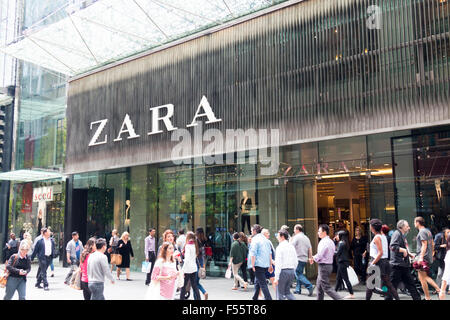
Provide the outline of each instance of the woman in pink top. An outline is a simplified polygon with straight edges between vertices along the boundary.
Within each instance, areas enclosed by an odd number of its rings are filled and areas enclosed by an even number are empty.
[[[84,299],[89,301],[91,297],[91,293],[88,287],[88,279],[87,266],[89,255],[95,251],[96,251],[95,243],[96,239],[94,238],[90,238],[87,242],[82,253],[80,258],[81,280],[81,288],[83,291]]]
[[[175,295],[176,287],[176,280],[179,273],[177,269],[175,260],[173,256],[174,251],[174,247],[172,243],[164,242],[161,248],[159,256],[155,263],[152,273],[151,278],[151,282],[147,294],[147,299],[173,300]]]

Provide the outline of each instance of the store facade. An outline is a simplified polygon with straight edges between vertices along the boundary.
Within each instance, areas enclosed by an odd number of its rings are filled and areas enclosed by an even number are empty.
[[[213,246],[213,257],[207,266],[211,274],[220,274],[226,268],[232,233],[239,230],[249,233],[248,225],[259,223],[270,230],[272,237],[281,225],[304,224],[306,232],[316,245],[316,229],[319,223],[328,223],[335,229],[346,228],[352,236],[355,226],[363,227],[367,235],[369,218],[379,217],[388,225],[395,225],[398,219],[407,219],[411,224],[414,217],[422,215],[434,231],[449,225],[448,181],[449,175],[450,102],[448,88],[450,76],[449,4],[444,1],[406,1],[401,3],[384,1],[371,12],[369,1],[306,1],[261,15],[148,53],[122,63],[71,79],[69,83],[67,117],[67,139],[65,173],[69,175],[65,231],[77,229],[84,238],[94,235],[107,237],[114,227],[121,233],[129,230],[136,255],[133,268],[137,268],[144,257],[143,247],[148,228],[155,227],[160,237],[165,229],[204,229]],[[409,235],[412,244],[415,232]]]

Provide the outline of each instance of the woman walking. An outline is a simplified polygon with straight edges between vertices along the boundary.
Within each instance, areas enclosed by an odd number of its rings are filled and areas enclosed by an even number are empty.
[[[87,269],[88,259],[91,253],[95,252],[96,248],[95,244],[96,238],[93,238],[93,237],[88,240],[80,257],[81,280],[81,288],[83,292],[84,300],[90,300],[91,298],[91,291],[89,290],[88,283],[88,276]]]
[[[110,251],[110,255],[113,254],[117,254],[118,252],[118,243],[120,239],[119,239],[118,235],[118,231],[115,229],[113,229],[111,233],[111,237],[109,241]],[[111,272],[112,272],[114,268],[114,264],[111,264]]]
[[[206,275],[206,260],[205,247],[209,245],[208,240],[205,235],[204,232],[203,228],[200,227],[196,229],[196,239],[199,251],[198,252],[197,261],[197,265],[199,272],[202,268]],[[208,300],[208,294],[204,288],[200,283],[200,278],[197,273],[197,285],[200,291],[201,291],[205,298],[205,300]]]
[[[248,246],[248,241],[247,237],[244,232],[239,232],[239,241],[244,245],[246,253],[245,254],[245,258],[240,268],[244,282],[248,282],[247,268]]]
[[[179,272],[177,269],[176,262],[173,256],[174,252],[174,245],[168,242],[164,242],[161,247],[160,253],[153,269],[151,277],[151,281],[146,298],[150,300],[156,299],[165,300],[173,300],[176,289],[175,283]]]
[[[336,254],[337,266],[337,273],[335,291],[337,292],[340,286],[342,286],[344,281],[350,294],[343,299],[355,299],[352,286],[349,280],[347,269],[350,265],[348,237],[346,231],[339,231],[337,234],[338,245]]]
[[[199,290],[197,284],[197,278],[196,280],[198,270],[196,260],[197,255],[198,257],[198,247],[194,232],[188,232],[186,238],[186,242],[184,250],[184,263],[182,269],[184,273],[184,285],[181,290],[180,297],[181,300],[185,300],[185,294],[187,290],[188,283],[190,283],[194,293],[194,300],[200,300],[200,295]]]
[[[365,285],[366,279],[366,268],[365,259],[367,253],[366,249],[368,242],[367,238],[362,235],[361,229],[358,225],[355,229],[355,235],[351,243],[350,247],[353,254],[354,260],[353,259],[355,271],[360,278],[363,285]]]
[[[379,219],[372,219],[370,222],[370,228],[371,232],[375,235],[373,239],[370,244],[370,254],[371,260],[370,265],[375,265],[379,267],[381,275],[381,279],[388,289],[388,294],[393,296],[397,301],[399,298],[397,291],[393,286],[390,280],[390,266],[388,258],[388,242],[386,237],[381,234],[382,224]],[[370,300],[374,291],[379,291],[375,289],[371,289],[367,288],[366,293],[366,300]]]
[[[131,281],[130,276],[130,254],[132,258],[133,257],[134,257],[132,246],[130,241],[129,240],[129,234],[128,232],[124,232],[121,237],[121,238],[118,243],[118,251],[119,253],[122,257],[122,263],[119,265],[117,265],[117,279],[120,280],[121,269],[126,269],[126,279],[127,281]]]
[[[28,254],[30,247],[26,241],[22,241],[19,246],[19,252],[11,256],[7,263],[6,268],[9,274],[6,286],[4,300],[11,300],[16,290],[19,296],[19,300],[25,300],[26,296],[26,278],[27,274],[31,271],[31,262],[30,258]]]
[[[446,253],[444,263],[445,261],[445,266],[442,278],[441,286],[439,294],[439,299],[441,300],[445,300],[446,294],[447,286],[450,285],[450,234],[448,234],[447,237]]]

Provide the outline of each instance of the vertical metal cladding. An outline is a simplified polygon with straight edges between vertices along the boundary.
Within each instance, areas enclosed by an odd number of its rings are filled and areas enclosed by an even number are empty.
[[[204,127],[217,129],[280,128],[282,145],[310,139],[423,124],[443,123],[449,120],[450,38],[450,0],[309,0],[247,21],[88,76],[72,81],[69,86],[66,172],[71,173],[165,161],[169,160],[173,143],[168,132],[150,136],[146,135],[151,129],[149,108],[170,103],[175,104],[174,126],[184,128],[191,122],[202,95],[207,97],[214,111],[224,121]],[[93,132],[89,127],[90,123],[108,117],[108,144],[92,147],[87,147]],[[114,142],[126,113],[128,113],[140,138]]]

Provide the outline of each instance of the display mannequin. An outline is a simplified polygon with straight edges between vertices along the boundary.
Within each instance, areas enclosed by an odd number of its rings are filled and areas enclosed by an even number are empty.
[[[126,200],[125,217],[125,226],[127,227],[127,231],[129,234],[130,230],[130,224],[131,208],[131,204],[130,200]]]
[[[243,191],[242,196],[243,194],[243,198],[242,198],[240,203],[241,217],[241,226],[242,232],[244,232],[245,226],[246,223],[248,228],[249,233],[251,233],[250,220],[250,211],[252,207],[252,202],[251,198],[248,197],[248,193],[247,191]]]
[[[439,179],[435,179],[435,187],[438,199],[438,201],[440,201],[442,196],[441,184],[441,180]]]

